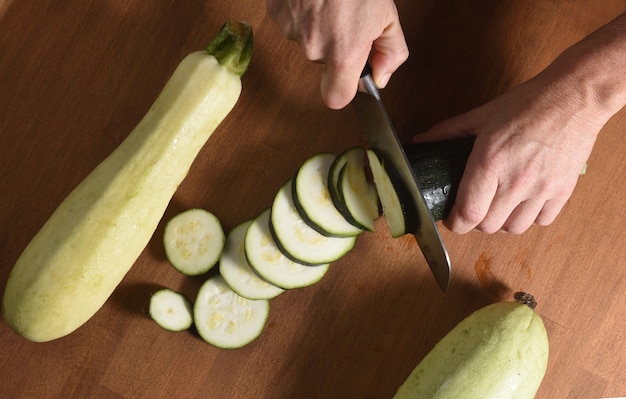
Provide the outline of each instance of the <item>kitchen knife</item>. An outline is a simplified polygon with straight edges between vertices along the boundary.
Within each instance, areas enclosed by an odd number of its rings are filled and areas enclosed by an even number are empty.
[[[363,71],[359,84],[359,89],[351,104],[363,123],[370,145],[384,156],[387,161],[392,163],[393,167],[397,170],[412,197],[419,218],[414,236],[439,286],[444,292],[448,289],[451,277],[451,269],[449,256],[440,236],[439,232],[415,179],[406,155],[381,100],[380,94],[374,82],[368,64]]]

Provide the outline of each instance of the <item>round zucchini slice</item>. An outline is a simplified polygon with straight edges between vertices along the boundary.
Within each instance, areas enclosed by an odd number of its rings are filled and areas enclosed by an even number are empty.
[[[281,294],[284,290],[264,280],[257,275],[250,266],[246,256],[244,243],[247,230],[252,223],[252,219],[238,225],[228,234],[224,250],[220,259],[219,266],[220,273],[229,286],[238,294],[243,297],[254,300],[259,299],[271,299]]]
[[[266,324],[269,314],[269,300],[252,300],[242,297],[232,290],[219,274],[205,281],[199,291],[193,308],[194,322],[200,337],[208,343],[220,348],[227,349],[240,348],[250,343],[260,335]]]
[[[216,216],[203,209],[190,209],[175,216],[167,223],[164,233],[164,246],[166,255],[172,266],[182,273],[190,276],[204,274],[214,266],[220,258],[225,242],[225,235],[220,222]]]

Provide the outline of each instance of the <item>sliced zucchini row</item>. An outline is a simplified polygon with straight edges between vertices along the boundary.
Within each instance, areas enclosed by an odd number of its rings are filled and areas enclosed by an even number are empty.
[[[219,274],[205,281],[200,288],[193,308],[194,322],[200,337],[207,342],[219,348],[228,349],[240,348],[251,342],[260,335],[266,324],[269,314],[269,300],[265,299],[257,300],[252,300],[242,297],[232,290]]]
[[[292,194],[292,180],[290,179],[280,188],[273,201],[270,214],[270,230],[279,248],[284,255],[296,262],[307,265],[321,265],[333,262],[339,259],[353,248],[358,236],[344,237],[332,237],[321,234],[309,225],[301,216],[295,207]]]
[[[396,170],[391,164],[380,157],[373,150],[368,149],[367,154],[371,171],[382,208],[382,212],[388,226],[391,236],[396,238],[408,233],[412,233],[416,231],[417,225],[417,217],[412,199],[407,189]]]
[[[177,332],[183,331],[189,329],[193,323],[193,314],[192,305],[188,298],[182,294],[168,288],[163,288],[153,293],[150,299],[149,308],[149,315],[158,325],[167,330]]]
[[[245,252],[249,263],[253,270],[264,280],[276,286],[286,289],[291,289],[309,286],[318,281],[325,275],[329,268],[329,264],[314,266],[308,266],[294,261],[285,256],[276,243],[269,229],[270,217],[270,210],[266,209],[258,215],[248,228],[245,237]]]
[[[380,216],[378,195],[374,184],[367,180],[365,170],[366,166],[365,157],[365,150],[361,147],[355,147],[345,153],[346,161],[339,172],[336,183],[339,200],[340,205],[345,211],[344,216],[352,223],[367,231],[374,231],[374,222]]]
[[[248,227],[252,224],[252,219],[238,225],[228,234],[225,246],[219,264],[219,270],[221,275],[230,287],[239,295],[246,298],[255,300],[260,299],[271,299],[281,294],[284,290],[260,278],[251,268],[246,257],[245,250],[244,241]]]
[[[300,215],[310,227],[327,236],[343,237],[359,235],[363,230],[348,222],[335,206],[329,191],[328,183],[329,169],[336,157],[330,153],[325,152],[314,155],[302,164],[294,178],[292,187],[293,191],[292,195],[294,204]]]
[[[219,220],[215,215],[203,209],[191,209],[180,213],[174,217],[167,223],[164,233],[164,245],[166,256],[173,267],[183,274],[190,276],[204,274],[216,264],[220,257],[225,243],[225,235]]]

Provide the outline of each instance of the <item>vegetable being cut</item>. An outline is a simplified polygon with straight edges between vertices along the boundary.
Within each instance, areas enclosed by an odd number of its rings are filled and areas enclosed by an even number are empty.
[[[178,214],[167,223],[164,233],[164,247],[167,258],[173,267],[183,274],[190,276],[203,274],[207,272],[218,262],[223,250],[226,238],[219,219],[211,213],[203,209],[196,208],[187,210]]]
[[[448,399],[462,398],[467,399],[502,398],[511,399],[533,399],[543,379],[547,367],[549,348],[547,332],[539,315],[530,307],[536,304],[530,295],[522,293],[516,293],[516,302],[501,302],[492,304],[478,310],[459,323],[436,345],[416,367],[396,393],[395,399],[413,398]]]
[[[474,143],[474,137],[460,139],[411,144],[404,147],[405,152],[414,176],[430,212],[435,220],[443,220],[447,217],[455,199],[458,186],[464,172],[466,163]]]
[[[240,348],[251,342],[260,335],[266,324],[270,309],[269,300],[264,299],[258,300],[251,300],[240,296],[231,289],[221,276],[217,275],[205,281],[199,290],[194,306],[194,322],[199,335],[207,342],[219,348],[228,349]]]
[[[385,217],[391,236],[395,238],[399,237],[405,234],[414,232],[417,226],[417,216],[414,203],[407,188],[399,175],[392,165],[383,158],[378,156],[373,150],[368,149],[367,154],[377,193],[381,204],[383,216]]]
[[[28,245],[17,261],[8,279],[3,299],[4,319],[14,331],[32,341],[49,341],[69,334],[85,323],[100,309],[146,247],[178,186],[187,174],[198,152],[235,105],[241,92],[241,77],[249,63],[252,47],[252,31],[247,23],[227,22],[205,51],[193,52],[183,59],[148,112],[118,148],[90,173],[63,201]]]

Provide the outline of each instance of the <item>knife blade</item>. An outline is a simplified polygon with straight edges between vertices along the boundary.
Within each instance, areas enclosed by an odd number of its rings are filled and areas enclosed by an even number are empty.
[[[359,89],[353,101],[352,105],[363,124],[370,145],[382,154],[389,163],[397,170],[411,195],[419,219],[416,230],[413,234],[430,269],[442,291],[446,292],[449,286],[451,277],[451,270],[450,259],[435,223],[413,174],[412,170],[404,150],[381,100],[380,92],[373,80],[368,64],[363,71],[359,84]]]

